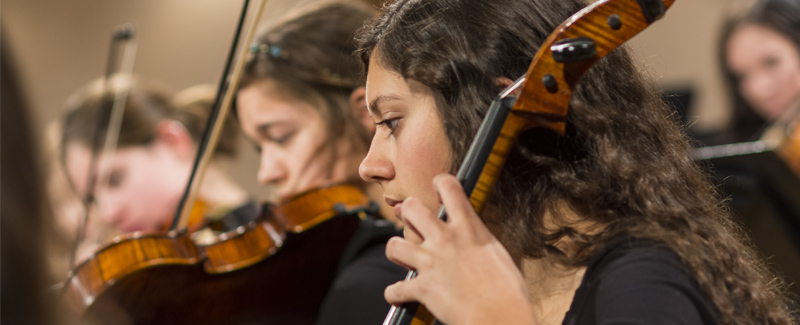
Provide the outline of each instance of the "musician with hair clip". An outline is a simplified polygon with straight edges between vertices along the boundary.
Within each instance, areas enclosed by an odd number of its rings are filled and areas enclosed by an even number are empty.
[[[373,209],[364,213],[358,230],[350,239],[341,253],[329,248],[328,254],[341,254],[337,273],[321,305],[317,324],[378,324],[391,307],[382,297],[384,287],[404,277],[404,269],[388,261],[384,254],[386,240],[397,234],[391,208],[384,204],[378,186],[364,182],[359,176],[358,167],[369,147],[369,140],[375,128],[366,111],[364,77],[357,59],[351,54],[355,49],[354,33],[375,13],[369,6],[351,1],[329,1],[301,7],[255,38],[237,93],[235,114],[244,134],[260,153],[259,182],[275,190],[280,201],[290,200],[298,194],[342,184],[354,186],[373,202]],[[329,276],[312,270],[297,271],[310,272],[315,276]],[[326,249],[326,243],[318,243],[320,249]]]

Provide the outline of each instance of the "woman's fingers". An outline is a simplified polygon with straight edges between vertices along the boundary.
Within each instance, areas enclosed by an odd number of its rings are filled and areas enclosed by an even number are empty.
[[[400,281],[387,287],[383,292],[383,297],[389,304],[396,305],[408,302],[420,302],[424,303],[426,291],[424,285],[421,285],[420,278],[415,278],[413,279],[404,281]]]
[[[415,301],[410,293],[406,290],[407,286],[406,285],[408,281],[401,281],[387,287],[383,292],[383,299],[387,299],[385,301],[392,305],[398,305],[406,302],[410,302]]]
[[[434,187],[438,194],[440,199],[445,206],[447,213],[449,222],[455,225],[461,224],[474,225],[478,223],[483,226],[482,222],[475,212],[469,199],[466,195],[461,184],[455,176],[447,174],[440,174],[435,177],[433,181]]]
[[[445,223],[438,219],[438,216],[424,205],[422,201],[414,197],[409,197],[402,204],[401,217],[404,223],[411,226],[414,231],[424,240],[434,240],[439,238],[442,231],[444,231]]]
[[[386,249],[386,255],[388,259],[394,263],[404,267],[410,270],[417,270],[421,267],[429,265],[430,258],[426,252],[418,245],[399,237],[393,237],[387,242]]]

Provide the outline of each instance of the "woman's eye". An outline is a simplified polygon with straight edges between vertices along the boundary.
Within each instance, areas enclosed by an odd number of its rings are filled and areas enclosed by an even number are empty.
[[[780,62],[779,58],[772,56],[766,58],[762,61],[762,65],[767,68],[772,68],[778,66],[779,62]]]
[[[385,119],[375,124],[379,127],[382,126],[387,127],[390,131],[390,135],[393,134],[400,120],[400,118],[393,118],[389,119]]]
[[[294,132],[291,132],[284,135],[277,137],[273,137],[272,140],[275,143],[279,145],[283,145],[287,144],[294,134]]]
[[[117,170],[112,172],[111,173],[108,178],[108,185],[110,188],[114,188],[120,185],[121,185],[122,181],[123,181],[124,175],[122,171]]]

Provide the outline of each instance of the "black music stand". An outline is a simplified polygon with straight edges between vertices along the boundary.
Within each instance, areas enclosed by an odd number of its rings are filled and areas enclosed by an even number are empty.
[[[784,162],[774,149],[760,141],[701,148],[696,149],[695,155],[701,164],[710,168],[725,195],[730,198],[729,205],[735,216],[746,228],[745,230],[765,257],[785,275],[793,293],[800,294],[800,178]]]
[[[800,226],[800,178],[784,162],[782,158],[777,155],[776,151],[765,145],[760,141],[702,148],[697,151],[707,149],[722,149],[715,152],[706,152],[706,156],[697,157],[703,160],[707,160],[713,167],[712,172],[720,176],[727,186],[755,186],[761,190],[763,194],[771,200],[784,216],[789,216],[796,225]]]

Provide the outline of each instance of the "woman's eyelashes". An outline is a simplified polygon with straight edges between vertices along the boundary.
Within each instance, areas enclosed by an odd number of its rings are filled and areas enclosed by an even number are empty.
[[[780,62],[779,58],[778,58],[774,56],[770,56],[765,58],[762,60],[762,66],[766,68],[772,68],[778,66]]]
[[[394,133],[400,120],[400,118],[388,118],[376,123],[376,126],[379,127],[383,126],[389,129],[389,135],[395,134]]]
[[[271,143],[282,147],[283,146],[287,145],[295,134],[295,132],[291,132],[280,136],[270,136],[258,141],[251,141],[251,143],[256,152],[260,153],[264,150],[263,147]]]
[[[282,146],[287,144],[291,139],[294,134],[294,132],[287,132],[282,135],[278,136],[271,137],[271,141],[278,145]]]

